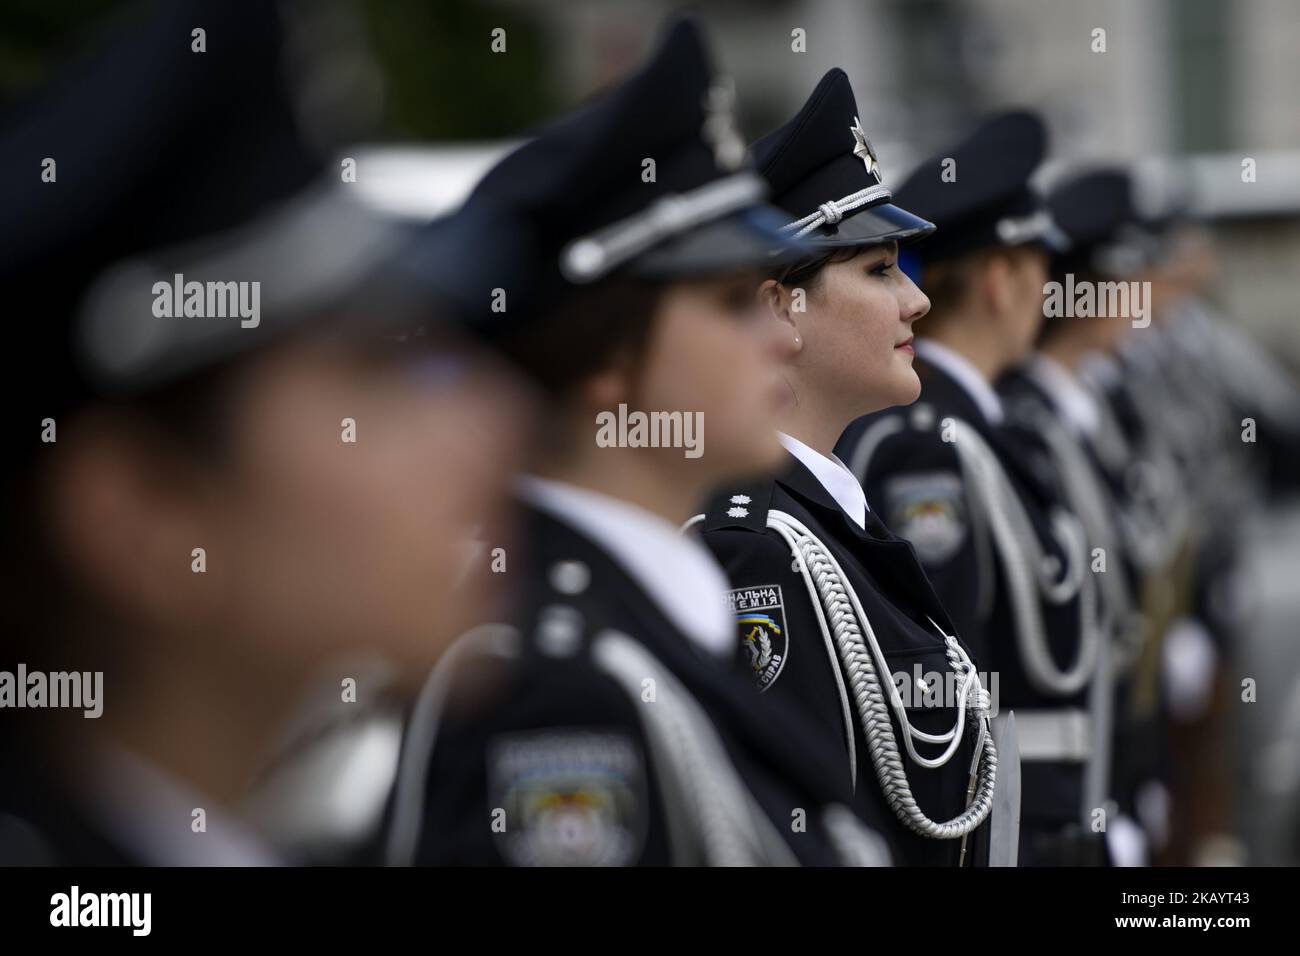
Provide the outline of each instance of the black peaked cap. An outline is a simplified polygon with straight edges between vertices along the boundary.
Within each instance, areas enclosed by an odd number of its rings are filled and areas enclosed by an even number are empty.
[[[772,201],[784,211],[789,223],[816,217],[805,224],[807,240],[817,247],[863,246],[892,240],[906,242],[933,232],[934,225],[890,199],[872,146],[860,124],[854,92],[844,71],[836,67],[825,74],[798,113],[784,125],[760,139],[752,146],[757,166],[772,188]],[[869,194],[849,203],[841,202],[866,190]]]
[[[992,116],[954,147],[929,158],[917,167],[898,190],[897,199],[937,225],[935,234],[916,246],[915,252],[923,263],[958,257],[983,248],[1014,246],[1035,243],[1053,250],[1064,248],[1065,238],[1052,222],[1043,198],[1030,184],[1031,175],[1042,163],[1047,151],[1047,131],[1042,119],[1032,111],[1018,110]]]
[[[777,251],[793,245],[780,234],[781,216],[762,201],[767,186],[748,164],[744,143],[730,123],[730,90],[716,84],[703,37],[692,19],[678,19],[648,63],[600,98],[542,128],[536,137],[506,156],[482,178],[460,211],[430,226],[426,244],[411,266],[490,330],[503,331],[555,309],[578,288],[617,274],[662,279],[707,275],[772,263]],[[505,292],[505,312],[490,311],[496,289]]]

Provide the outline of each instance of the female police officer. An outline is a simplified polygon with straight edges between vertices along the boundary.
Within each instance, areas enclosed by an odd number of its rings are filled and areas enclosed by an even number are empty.
[[[730,126],[725,92],[713,87],[701,39],[690,22],[681,22],[648,65],[606,97],[552,125],[489,172],[452,224],[456,233],[430,255],[429,267],[469,309],[482,313],[500,347],[541,386],[547,398],[534,473],[519,483],[528,526],[522,546],[497,555],[520,594],[514,629],[484,628],[467,635],[456,657],[472,664],[504,658],[496,693],[459,696],[457,659],[435,672],[412,721],[390,844],[393,860],[446,863],[566,864],[860,862],[883,860],[878,841],[843,805],[853,800],[831,744],[799,713],[774,700],[759,700],[728,664],[732,649],[724,574],[705,550],[676,531],[708,488],[730,477],[768,467],[780,453],[774,421],[781,396],[779,343],[753,308],[754,267],[780,246],[779,219],[759,203],[763,181],[741,165],[745,148]]]
[[[363,708],[377,688],[336,658],[361,651],[427,668],[458,630],[459,615],[482,613],[455,583],[470,522],[496,519],[508,499],[500,475],[512,459],[511,389],[470,351],[429,325],[427,292],[386,272],[410,231],[366,212],[318,179],[326,163],[300,136],[302,73],[287,68],[289,49],[300,68],[309,18],[287,21],[277,6],[190,2],[162,5],[20,110],[0,133],[0,295],[13,315],[13,364],[3,379],[9,460],[0,474],[0,659],[23,674],[23,711],[13,710],[12,685],[0,691],[0,862],[27,864],[253,864],[284,858],[283,833],[252,819],[242,801],[319,672],[326,674],[334,716],[358,710],[337,688],[352,677]],[[44,690],[69,678],[92,693],[74,710],[58,710]],[[215,288],[248,290],[245,316],[212,306]],[[211,31],[213,50],[196,57],[184,41],[195,22]],[[176,273],[185,277],[183,308],[169,310]],[[34,156],[58,163],[56,178],[43,182]],[[436,495],[427,494],[429,473],[445,469]]]
[[[889,526],[912,543],[926,572],[962,636],[983,667],[998,674],[1000,705],[1015,708],[1023,774],[1021,848],[1026,863],[1097,860],[1100,841],[1090,830],[1097,804],[1084,798],[1085,771],[1103,765],[1092,739],[1088,691],[1101,647],[1086,538],[1061,489],[1057,474],[1036,430],[1008,421],[993,385],[1000,373],[1025,358],[1043,321],[1043,295],[1049,251],[1061,239],[1030,179],[1046,153],[1046,127],[1032,112],[1012,111],[988,119],[960,143],[923,161],[898,190],[898,199],[936,223],[938,230],[908,251],[920,258],[932,308],[916,341],[916,370],[922,384],[922,401],[910,410],[883,410],[853,423],[836,446]]]
[[[811,241],[814,251],[762,283],[759,293],[794,355],[785,377],[794,400],[781,437],[788,454],[779,477],[750,488],[733,488],[702,517],[704,539],[727,569],[745,662],[764,697],[798,704],[818,721],[823,736],[840,743],[841,769],[890,821],[889,835],[904,862],[930,864],[971,862],[969,837],[990,815],[997,760],[988,729],[988,700],[966,652],[907,544],[893,537],[873,515],[856,480],[831,452],[843,428],[863,412],[916,400],[920,386],[911,367],[911,325],[928,310],[928,300],[897,267],[898,245],[934,230],[931,224],[891,204],[871,145],[862,130],[849,80],[838,68],[827,73],[796,117],[755,145],[756,157],[794,234]]]

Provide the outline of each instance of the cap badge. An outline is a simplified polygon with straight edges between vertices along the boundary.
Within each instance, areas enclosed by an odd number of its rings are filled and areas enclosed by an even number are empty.
[[[746,144],[737,129],[734,118],[735,89],[734,82],[729,77],[720,80],[711,87],[705,97],[704,104],[706,118],[702,130],[702,137],[712,148],[717,165],[727,171],[737,170],[743,165],[746,154]]]
[[[850,131],[853,135],[855,143],[853,154],[861,158],[868,174],[874,174],[879,181],[881,175],[877,157],[861,125],[859,117],[855,117],[854,124],[850,127]]]

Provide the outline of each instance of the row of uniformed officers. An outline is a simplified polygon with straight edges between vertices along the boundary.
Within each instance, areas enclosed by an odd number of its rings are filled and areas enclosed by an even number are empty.
[[[66,236],[6,263],[6,293],[23,296],[76,250],[86,277],[35,340],[55,384],[22,407],[55,409],[79,425],[9,476],[60,520],[14,538],[65,555],[99,620],[121,645],[92,647],[82,612],[41,628],[67,655],[16,643],[34,659],[107,660],[106,677],[164,678],[232,719],[225,732],[182,720],[215,758],[197,772],[143,703],[111,726],[112,789],[149,788],[153,820],[68,827],[90,771],[67,771],[84,729],[48,734],[59,760],[33,759],[10,741],[3,759],[44,771],[6,793],[0,813],[34,858],[166,862],[139,847],[182,846],[198,861],[261,862],[238,819],[221,819],[222,850],[141,834],[197,789],[232,804],[259,764],[238,746],[271,726],[270,698],[353,639],[407,662],[439,657],[408,712],[378,852],[387,863],[555,865],[1106,865],[1160,860],[1180,758],[1171,719],[1204,719],[1229,653],[1227,616],[1202,600],[1231,567],[1230,517],[1267,458],[1239,439],[1243,416],[1277,436],[1291,419],[1295,392],[1200,304],[1208,255],[1201,232],[1179,215],[1144,215],[1122,170],[1083,173],[1043,196],[1030,183],[1048,150],[1042,121],[1026,111],[999,115],[889,188],[843,71],[829,71],[794,118],[745,150],[695,24],[679,21],[645,66],[596,101],[546,126],[490,170],[458,212],[412,234],[319,206],[223,241],[270,291],[260,338],[209,318],[199,331],[141,331],[138,257],[196,277],[232,261],[180,243],[247,222],[311,178],[277,146],[280,181],[217,200],[170,235],[105,239],[93,255]],[[131,503],[142,480],[134,451],[177,413],[190,440],[211,369],[243,369],[223,418],[196,433],[222,447],[221,522],[178,503],[155,515],[97,500],[89,474]],[[219,571],[225,601],[195,597],[193,580],[114,573],[105,532],[69,530],[97,520],[203,527],[248,574]],[[601,414],[619,408],[697,416],[701,452],[595,440]],[[467,580],[460,575],[462,524],[488,516],[503,477],[514,474],[511,537],[489,519]],[[299,434],[315,415],[352,420],[361,435],[348,465]],[[1050,282],[1093,293],[1044,318]],[[356,317],[384,311],[383,349]],[[136,532],[145,563],[167,535]],[[508,596],[480,604],[477,589],[493,584]],[[528,406],[533,434],[508,430]],[[194,640],[163,639],[193,621]],[[138,197],[115,214],[144,218]],[[325,242],[332,223],[349,241]]]
[[[518,488],[528,527],[512,575],[521,595],[508,636],[471,634],[430,684],[406,744],[407,778],[395,804],[392,860],[447,863],[828,863],[1130,865],[1168,858],[1172,695],[1192,722],[1209,709],[1225,625],[1195,603],[1231,561],[1204,566],[1210,534],[1230,524],[1253,463],[1237,419],[1260,405],[1220,355],[1231,335],[1195,305],[1205,283],[1203,234],[1175,209],[1141,212],[1126,172],[1102,169],[1064,180],[1046,199],[1030,184],[1048,149],[1042,121],[1027,111],[999,115],[889,189],[842,70],[827,72],[797,115],[752,146],[752,166],[743,165],[694,26],[679,24],[647,66],[597,103],[550,126],[491,170],[446,229],[447,297],[497,325],[498,343],[543,387],[548,440]],[[590,426],[601,410],[621,406],[702,413],[707,445],[698,461],[666,449],[594,447]],[[510,677],[470,705],[448,706],[459,653],[506,655]],[[488,284],[508,291],[508,315],[487,317]],[[1184,755],[1205,778],[1220,755],[1205,748]],[[458,221],[477,223],[483,241],[466,241]],[[1293,428],[1283,406],[1267,427]],[[1044,306],[1053,280],[1063,308]],[[528,236],[525,250],[493,238]]]

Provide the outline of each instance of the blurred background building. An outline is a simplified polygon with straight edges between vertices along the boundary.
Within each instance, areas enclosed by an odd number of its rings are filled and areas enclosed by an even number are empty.
[[[1046,171],[1081,163],[1143,160],[1157,186],[1170,168],[1191,184],[1194,202],[1217,218],[1224,254],[1223,296],[1229,312],[1300,368],[1292,279],[1300,268],[1300,20],[1293,0],[707,0],[692,6],[711,29],[723,65],[736,79],[743,128],[755,138],[791,115],[827,67],[842,66],[856,85],[863,120],[890,179],[899,182],[918,158],[962,136],[983,113],[1012,105],[1036,106],[1051,124],[1056,163]],[[648,51],[666,16],[684,4],[661,0],[340,0],[336,29],[365,31],[376,53],[374,64],[339,64],[333,78],[382,97],[381,125],[369,132],[369,142],[423,141],[440,144],[438,153],[381,153],[381,173],[368,177],[375,189],[405,195],[415,212],[452,203],[489,159],[480,144],[520,135],[541,119],[588,97],[624,72]],[[0,14],[0,105],[39,83],[91,25],[110,19],[125,5],[121,0],[8,0]],[[491,52],[491,32],[506,30],[506,52]],[[1242,160],[1255,160],[1255,182],[1242,182]],[[794,52],[794,31],[802,31],[803,52]]]

